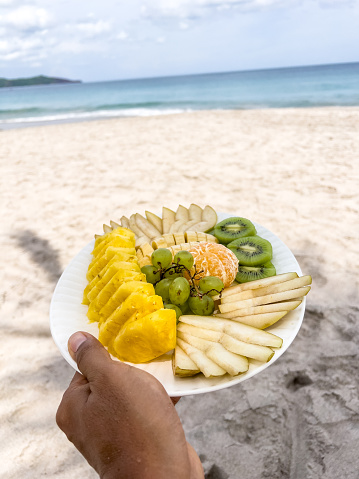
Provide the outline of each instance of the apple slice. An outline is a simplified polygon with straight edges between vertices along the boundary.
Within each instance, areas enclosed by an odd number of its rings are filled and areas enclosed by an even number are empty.
[[[130,228],[130,222],[128,218],[124,216],[122,216],[120,220],[121,226],[127,228],[131,229]],[[134,233],[136,234],[135,231]]]
[[[206,232],[211,230],[217,223],[218,219],[216,211],[210,206],[208,205],[204,208],[201,220],[207,222],[208,228],[204,231]]]
[[[175,376],[184,377],[194,376],[200,372],[200,370],[197,366],[183,350],[179,345],[176,345],[174,353],[172,357],[172,366],[173,372]]]
[[[162,234],[162,219],[153,213],[148,211],[145,211],[145,215],[148,221]]]
[[[301,304],[302,300],[297,300],[295,301],[287,301],[257,306],[245,308],[225,313],[220,313],[216,314],[216,316],[228,319],[236,320],[240,322],[240,318],[245,316],[252,315],[256,315],[264,313],[274,313],[278,312],[283,311],[287,312],[295,309]]]
[[[112,227],[109,226],[105,224],[103,224],[103,230],[105,234],[111,233],[112,231]]]
[[[155,238],[156,237],[161,236],[161,232],[156,228],[146,219],[141,215],[138,212],[135,216],[136,223],[137,225],[143,233],[151,239]]]
[[[180,321],[177,326],[177,331],[182,333],[186,333],[209,341],[218,342],[222,336],[222,332],[209,329],[206,329],[182,322],[180,317]]]
[[[239,293],[243,291],[250,290],[281,283],[287,281],[298,278],[298,274],[294,272],[289,272],[291,273],[286,273],[278,275],[249,282],[240,284],[226,288],[222,291],[221,298],[225,298],[225,297]],[[216,300],[220,299],[219,295],[217,295],[212,297]]]
[[[207,329],[218,333],[219,332],[225,333],[239,340],[249,343],[264,346],[280,348],[282,346],[283,340],[279,337],[273,334],[256,328],[251,326],[225,319],[209,316],[181,315],[179,324],[184,323],[200,328]]]
[[[164,207],[162,209],[162,230],[163,234],[168,234],[171,226],[175,221],[175,212],[168,208]]]
[[[181,228],[183,232],[190,231],[195,231],[192,228],[194,225],[198,223],[198,221],[196,220],[191,220],[187,222]]]
[[[205,353],[206,356],[217,364],[232,376],[235,376],[248,370],[248,360],[244,357],[230,352],[224,348],[221,344],[196,337],[186,333],[179,332],[178,337],[192,346],[197,348]]]
[[[263,296],[274,293],[278,293],[291,290],[310,285],[312,282],[312,277],[307,275],[292,280],[277,284],[270,285],[262,288],[252,289],[235,294],[222,298],[221,303],[222,304],[230,303],[236,301],[240,301],[251,298],[256,297]]]
[[[269,313],[256,314],[240,317],[235,317],[230,320],[235,321],[260,329],[264,329],[274,324],[278,321],[288,313],[288,311],[281,311],[277,312]],[[225,314],[219,314],[213,316],[224,319],[226,318]]]
[[[311,290],[310,286],[307,286],[289,291],[281,292],[258,297],[252,298],[246,300],[223,304],[219,304],[219,309],[221,313],[229,312],[249,307],[267,304],[294,299],[305,296]]]
[[[222,376],[226,374],[226,371],[206,356],[207,355],[198,349],[192,346],[187,343],[179,338],[177,338],[177,343],[190,358],[197,366],[206,378]]]
[[[175,219],[176,221],[179,220],[183,221],[185,223],[189,221],[189,213],[188,209],[181,205],[179,205],[175,214]]]
[[[274,351],[268,347],[256,345],[244,342],[236,339],[224,333],[221,338],[220,342],[227,350],[237,354],[264,362],[268,362],[274,355]]]
[[[201,221],[202,217],[202,208],[195,204],[191,204],[189,208],[189,219],[191,220],[195,220],[197,223]]]

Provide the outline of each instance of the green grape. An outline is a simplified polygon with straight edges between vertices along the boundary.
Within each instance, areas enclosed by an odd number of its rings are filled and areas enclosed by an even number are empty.
[[[209,296],[213,296],[219,293],[224,289],[224,285],[221,279],[217,277],[213,276],[204,276],[199,282],[199,287],[202,292],[208,294]]]
[[[188,303],[189,301],[189,306],[192,312],[196,315],[206,316],[212,314],[214,310],[214,302],[213,300],[210,296],[206,295],[201,296],[203,297],[198,296],[190,297]]]
[[[172,309],[176,312],[176,316],[177,322],[178,324],[179,317],[183,314],[181,310],[177,305],[171,304],[165,304],[164,307],[166,309]]]
[[[160,248],[152,252],[151,259],[152,263],[155,267],[164,269],[168,267],[172,262],[172,255],[171,251],[165,248]]]
[[[174,279],[178,277],[182,277],[182,273],[178,272],[175,271],[175,267],[170,267],[165,271],[164,276],[166,278]]]
[[[160,278],[159,270],[155,267],[151,265],[146,265],[141,268],[141,272],[145,274],[146,276],[146,282],[154,284],[161,279]]]
[[[192,314],[192,312],[189,306],[188,301],[187,301],[183,304],[179,305],[179,306],[181,310],[183,315],[190,314]]]
[[[168,303],[172,302],[170,301],[169,292],[169,288],[173,280],[166,278],[158,282],[155,287],[155,294],[161,296],[164,302]]]
[[[189,271],[192,267],[194,263],[194,259],[191,253],[187,251],[179,251],[175,256],[173,262],[176,264],[182,265],[186,267]]]
[[[169,287],[169,295],[171,303],[176,305],[180,305],[185,303],[189,297],[190,293],[190,286],[188,280],[182,277],[178,277],[180,278],[175,278]]]

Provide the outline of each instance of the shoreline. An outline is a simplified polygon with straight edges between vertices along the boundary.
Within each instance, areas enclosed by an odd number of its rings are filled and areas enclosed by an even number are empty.
[[[336,105],[324,106],[288,107],[246,108],[228,109],[224,108],[196,110],[191,110],[176,112],[168,112],[140,115],[104,115],[82,118],[75,118],[48,120],[41,121],[21,122],[5,123],[0,120],[0,131],[17,130],[28,128],[34,128],[61,125],[84,123],[90,123],[100,121],[116,120],[131,119],[152,118],[173,116],[204,113],[239,112],[248,112],[253,111],[257,112],[274,111],[289,111],[296,110],[300,111],[321,110],[352,110],[359,109],[359,104],[346,106]]]

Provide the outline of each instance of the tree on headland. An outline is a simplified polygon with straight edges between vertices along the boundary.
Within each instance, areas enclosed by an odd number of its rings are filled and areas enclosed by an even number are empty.
[[[49,77],[42,75],[29,78],[8,79],[4,78],[0,78],[0,87],[14,87],[21,86],[42,85],[56,84],[73,83],[81,83],[81,80],[70,80],[61,78]]]

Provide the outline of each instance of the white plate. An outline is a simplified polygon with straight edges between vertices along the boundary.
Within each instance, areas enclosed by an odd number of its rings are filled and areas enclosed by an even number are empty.
[[[64,271],[58,282],[53,295],[50,308],[50,323],[52,336],[62,355],[73,368],[77,369],[76,363],[72,359],[68,351],[67,344],[69,337],[75,332],[80,330],[89,332],[98,338],[98,328],[97,323],[89,323],[87,316],[87,306],[81,304],[84,290],[87,283],[86,275],[94,243],[93,241],[81,250]],[[234,377],[227,375],[218,378],[206,379],[202,374],[189,378],[179,378],[173,376],[170,356],[163,356],[159,359],[146,364],[134,365],[149,372],[161,382],[169,395],[173,397],[204,393],[222,389],[239,383],[259,373],[272,364],[286,351],[299,331],[303,319],[305,308],[305,299],[296,310],[290,312],[274,325],[266,329],[282,338],[284,343],[281,349],[275,351],[273,358],[265,364],[251,359],[249,370],[240,376]],[[264,227],[255,223],[258,234],[271,242],[273,249],[273,263],[276,268],[277,274],[288,272],[295,272],[302,275],[299,265],[289,248],[276,236]],[[234,215],[224,214],[218,214],[218,221]]]

